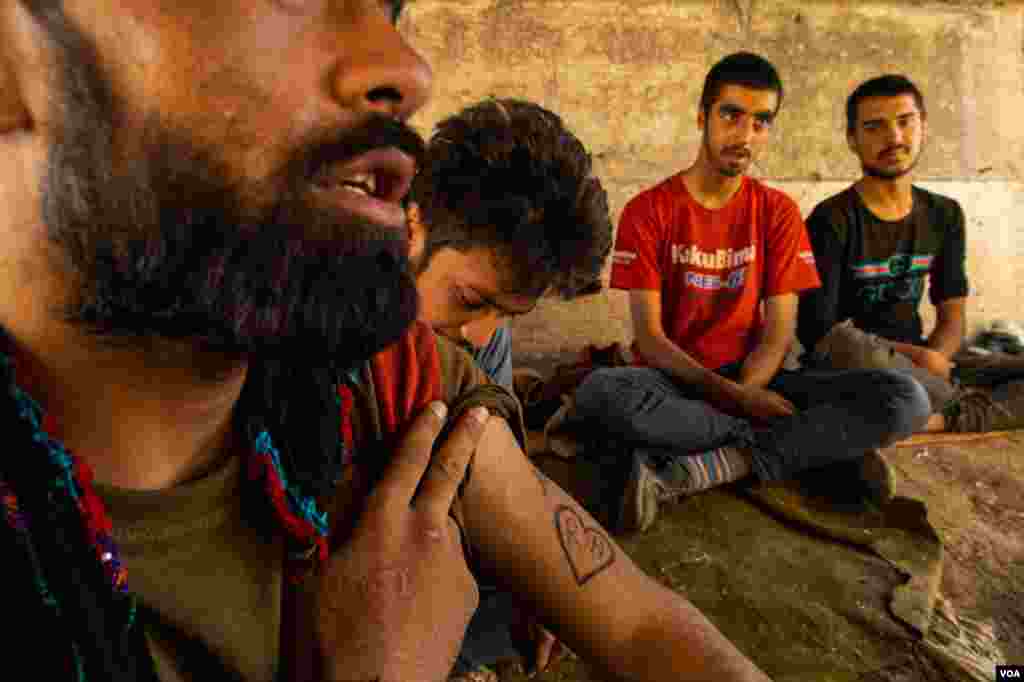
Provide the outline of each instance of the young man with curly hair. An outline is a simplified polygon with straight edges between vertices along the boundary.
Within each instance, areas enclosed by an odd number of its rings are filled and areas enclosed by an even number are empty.
[[[514,99],[490,99],[471,105],[438,124],[424,155],[421,169],[412,187],[408,209],[412,257],[421,304],[420,319],[473,354],[475,362],[494,382],[511,389],[512,378],[510,318],[530,312],[542,295],[557,295],[568,301],[599,284],[599,276],[611,245],[612,229],[605,190],[592,172],[592,160],[581,141],[568,130],[558,115],[532,102]],[[485,586],[481,587],[481,605],[470,626],[456,670],[468,674],[515,652],[508,620],[522,622],[507,596]],[[537,635],[535,652],[526,652],[538,669],[544,667],[555,643],[545,630],[529,627]]]
[[[511,384],[510,341],[506,320],[532,311],[541,296],[551,294],[569,300],[596,285],[611,245],[612,231],[605,191],[593,173],[590,155],[557,115],[536,104],[516,99],[492,99],[470,106],[438,124],[410,193],[411,252],[421,299],[420,318],[450,338],[477,351],[476,358],[492,378],[506,386]]]

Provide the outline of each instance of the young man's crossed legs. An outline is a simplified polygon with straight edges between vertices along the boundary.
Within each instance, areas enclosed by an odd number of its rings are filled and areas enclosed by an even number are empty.
[[[618,368],[597,370],[588,376],[575,391],[574,419],[584,422],[591,433],[597,432],[626,443],[633,460],[620,511],[620,530],[645,530],[656,519],[658,502],[693,493],[752,475],[763,481],[787,480],[801,472],[839,462],[860,462],[877,448],[921,430],[930,413],[930,402],[924,388],[913,378],[895,371],[795,372],[782,370],[768,386],[795,404],[799,411],[792,416],[775,419],[762,427],[724,413],[659,370],[648,368]],[[726,367],[720,372],[732,378],[738,368]]]

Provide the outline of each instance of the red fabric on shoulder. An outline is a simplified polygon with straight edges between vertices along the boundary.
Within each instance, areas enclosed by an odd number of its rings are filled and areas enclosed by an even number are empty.
[[[401,339],[373,357],[370,362],[371,375],[377,399],[381,422],[385,435],[394,435],[431,402],[442,398],[440,357],[433,331],[429,326],[417,320]]]

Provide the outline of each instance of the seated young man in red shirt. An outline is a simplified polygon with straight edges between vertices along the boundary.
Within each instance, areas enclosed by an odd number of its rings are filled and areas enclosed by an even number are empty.
[[[636,354],[642,367],[606,369],[592,373],[575,391],[575,418],[625,443],[634,457],[619,512],[621,530],[644,529],[656,519],[658,502],[752,475],[762,480],[786,479],[803,470],[860,458],[873,449],[918,430],[930,412],[927,396],[917,381],[895,372],[797,373],[780,369],[794,338],[799,293],[819,285],[814,259],[797,205],[788,197],[745,174],[768,142],[782,100],[782,85],[774,66],[755,54],[737,52],[716,64],[706,77],[697,120],[704,137],[694,165],[632,199],[622,212],[613,259],[612,286],[629,291]]]

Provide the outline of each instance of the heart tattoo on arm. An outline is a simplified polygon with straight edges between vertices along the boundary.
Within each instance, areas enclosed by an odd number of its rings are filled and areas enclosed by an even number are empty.
[[[582,586],[613,564],[615,559],[615,552],[609,539],[597,528],[587,526],[578,511],[567,505],[559,505],[555,512],[555,526],[561,545],[578,586]]]

